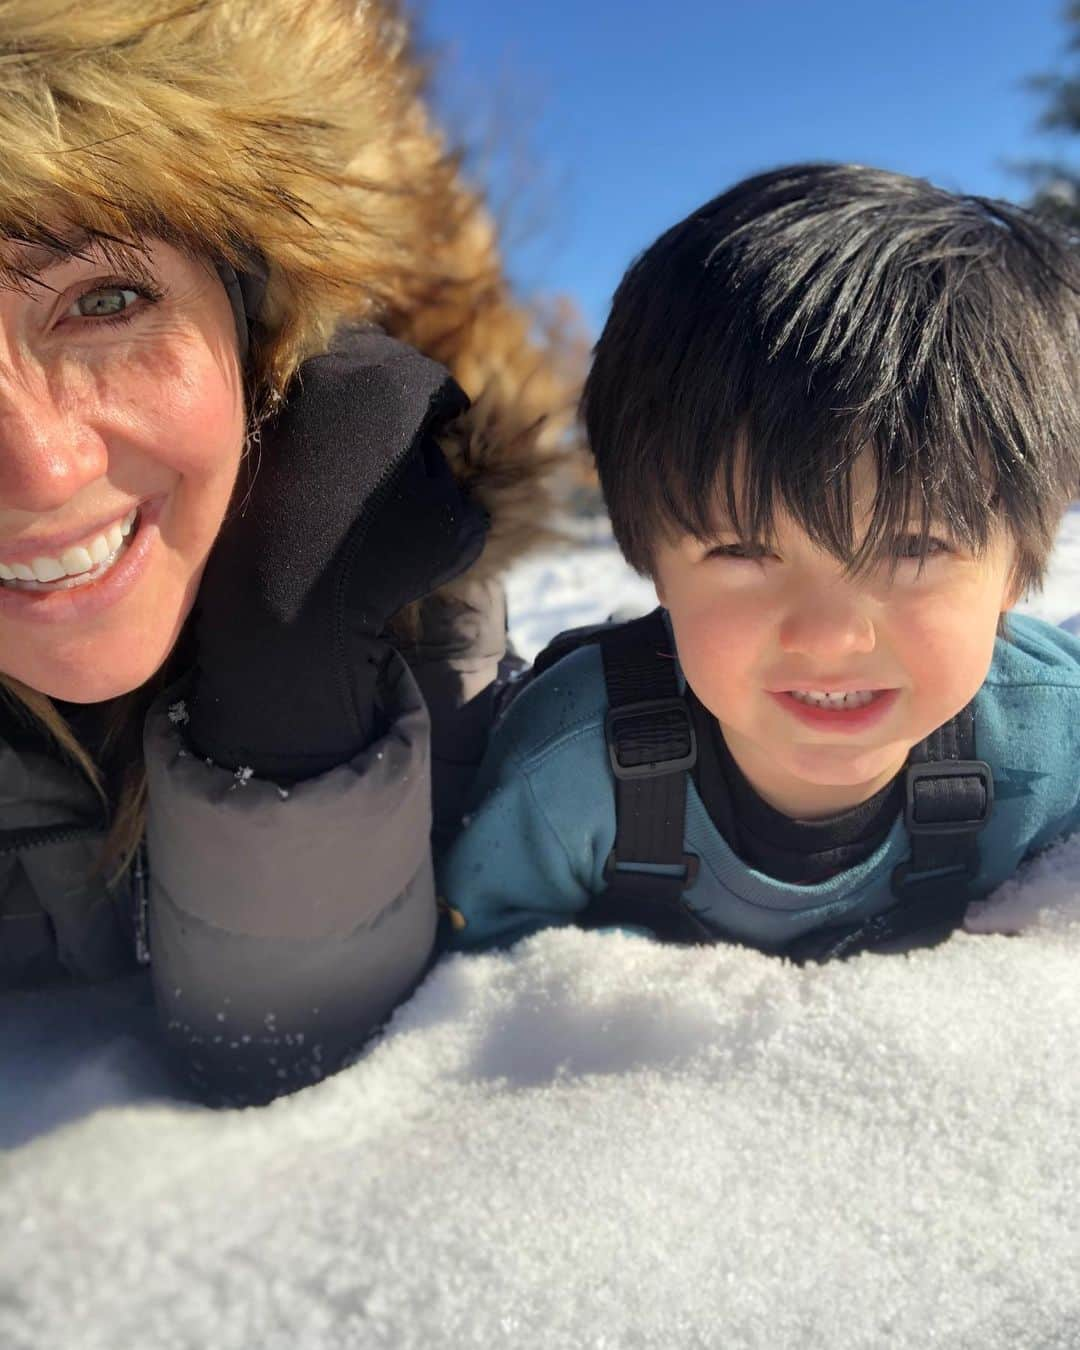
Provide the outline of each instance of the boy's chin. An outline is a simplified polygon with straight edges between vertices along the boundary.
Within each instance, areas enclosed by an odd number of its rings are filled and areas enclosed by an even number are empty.
[[[793,755],[786,766],[793,776],[808,784],[837,788],[856,788],[866,785],[870,790],[870,795],[899,773],[905,763],[910,746],[904,743],[872,748],[862,747],[823,746],[807,747],[806,751]]]

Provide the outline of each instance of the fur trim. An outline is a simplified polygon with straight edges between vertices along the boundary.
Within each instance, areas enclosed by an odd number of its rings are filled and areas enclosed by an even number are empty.
[[[431,125],[422,101],[423,76],[396,0],[62,0],[0,0],[0,238],[48,243],[72,225],[124,240],[157,235],[242,267],[255,254],[269,267],[265,306],[252,331],[251,366],[255,412],[271,409],[303,360],[326,349],[337,326],[348,319],[374,322],[448,366],[475,403],[445,438],[450,462],[492,514],[493,530],[479,568],[489,576],[541,538],[549,501],[547,484],[568,424],[572,391],[533,334],[531,318],[510,296],[490,219]]]

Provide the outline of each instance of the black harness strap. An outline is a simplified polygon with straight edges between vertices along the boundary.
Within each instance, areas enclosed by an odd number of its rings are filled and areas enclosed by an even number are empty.
[[[894,877],[894,889],[915,885],[922,874],[954,870],[974,879],[978,871],[977,833],[988,821],[993,805],[993,778],[989,765],[975,758],[974,704],[970,704],[910,751],[906,773],[905,821],[912,844],[912,860],[898,868]]]
[[[604,868],[607,890],[593,899],[577,920],[582,927],[601,927],[627,923],[648,928],[665,941],[712,942],[716,938],[684,902],[683,893],[697,877],[698,859],[684,852],[687,773],[697,760],[696,740],[689,713],[679,690],[672,641],[659,609],[644,618],[599,631],[608,702],[605,728],[608,752],[616,787],[616,838]]]
[[[905,823],[911,846],[911,858],[894,870],[891,883],[896,904],[865,921],[817,929],[789,943],[780,953],[797,962],[840,958],[902,939],[905,946],[931,946],[945,940],[963,921],[971,896],[968,884],[978,876],[979,858],[977,835],[990,819],[994,800],[993,775],[988,763],[975,759],[974,708],[972,703],[910,750],[905,775]]]

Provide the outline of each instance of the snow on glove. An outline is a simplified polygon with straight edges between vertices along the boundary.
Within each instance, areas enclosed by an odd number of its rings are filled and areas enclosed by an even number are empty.
[[[464,497],[434,439],[434,432],[468,406],[468,399],[442,367],[379,332],[347,329],[327,354],[304,363],[279,415],[263,429],[261,445],[251,452],[253,478],[241,474],[233,504],[209,558],[199,590],[196,619],[197,675],[190,703],[189,739],[197,751],[225,767],[249,767],[259,775],[287,782],[313,776],[349,759],[376,733],[379,674],[391,651],[382,631],[389,619],[407,603],[421,598],[469,566],[482,551],[487,517]]]

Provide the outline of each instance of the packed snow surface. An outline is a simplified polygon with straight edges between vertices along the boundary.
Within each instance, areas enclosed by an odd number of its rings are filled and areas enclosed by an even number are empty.
[[[744,949],[681,950],[618,934],[548,931],[502,954],[447,959],[358,1062],[331,1080],[264,1109],[214,1113],[181,1100],[156,1060],[145,982],[0,999],[0,1222],[0,1345],[6,1350],[408,1350],[433,1347],[655,1348],[1052,1347],[1080,1347],[1080,980],[1080,837],[1044,854],[969,918],[969,932],[932,951],[800,969]],[[520,570],[510,589],[516,641],[530,655],[554,630],[653,602],[599,536]],[[1080,609],[1080,514],[1068,517],[1048,591],[1031,609],[1059,622]]]

